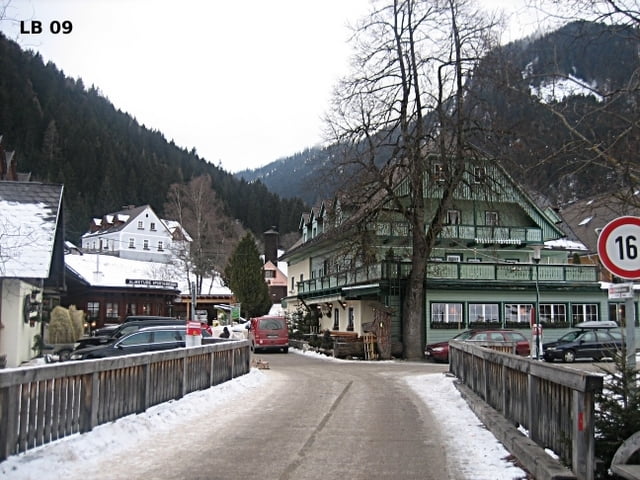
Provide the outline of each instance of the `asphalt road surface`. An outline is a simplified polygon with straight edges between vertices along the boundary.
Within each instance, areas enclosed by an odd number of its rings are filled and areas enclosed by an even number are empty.
[[[446,371],[448,366],[429,363],[385,363],[329,362],[294,354],[266,354],[257,356],[269,363],[271,369],[263,371],[269,380],[242,399],[243,405],[212,406],[211,412],[203,412],[187,424],[176,428],[171,434],[136,449],[130,455],[111,458],[105,451],[105,461],[95,465],[93,471],[80,473],[82,478],[136,479],[279,480],[331,479],[366,480],[384,479],[403,480],[415,479],[426,480],[461,478],[447,460],[447,453],[432,415],[416,395],[400,380],[402,376]]]

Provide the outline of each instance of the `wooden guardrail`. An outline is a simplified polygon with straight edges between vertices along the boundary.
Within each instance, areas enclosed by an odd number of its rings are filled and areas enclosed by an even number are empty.
[[[88,432],[96,426],[130,414],[143,412],[151,406],[182,397],[194,391],[202,390],[250,372],[250,343],[242,340],[158,352],[95,360],[74,361],[30,367],[0,370],[0,460],[75,433]]]
[[[451,341],[449,354],[450,370],[459,380],[512,423],[518,424],[528,431],[528,438],[541,447],[550,449],[558,455],[563,463],[571,468],[578,480],[593,480],[595,474],[594,395],[602,390],[603,382],[602,375],[586,373],[496,351],[466,342]]]

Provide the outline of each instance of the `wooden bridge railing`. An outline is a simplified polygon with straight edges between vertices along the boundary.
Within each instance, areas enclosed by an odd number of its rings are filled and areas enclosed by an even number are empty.
[[[520,425],[528,431],[529,438],[541,447],[552,449],[580,480],[593,480],[595,472],[594,395],[602,390],[603,380],[602,375],[586,373],[496,351],[466,342],[451,341],[449,356],[451,373],[509,421]]]
[[[75,433],[88,432],[96,426],[130,414],[143,412],[151,406],[182,397],[194,391],[202,390],[250,372],[250,346],[248,341],[242,340],[158,352],[95,360],[74,361],[47,365],[0,370],[0,460]]]

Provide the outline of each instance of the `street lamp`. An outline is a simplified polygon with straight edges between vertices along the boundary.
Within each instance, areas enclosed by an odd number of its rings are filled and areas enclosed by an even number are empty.
[[[534,315],[535,313],[535,323],[533,327],[533,331],[535,336],[536,360],[540,360],[540,341],[541,331],[539,313],[539,283],[538,279],[539,275],[539,271],[538,267],[540,262],[541,257],[541,253],[542,245],[537,245],[532,247],[534,248],[533,256],[533,261],[535,264],[535,281],[536,297]]]

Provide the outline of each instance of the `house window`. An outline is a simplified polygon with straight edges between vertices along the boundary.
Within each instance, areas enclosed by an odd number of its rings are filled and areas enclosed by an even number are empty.
[[[442,329],[449,328],[454,329],[463,327],[462,308],[462,303],[431,303],[431,328],[438,328]]]
[[[497,226],[498,224],[498,212],[492,211],[486,211],[485,214],[485,224],[491,226]]]
[[[131,238],[129,239],[128,248],[133,249],[135,249],[135,242],[133,238]]]
[[[348,318],[347,331],[354,331],[354,309],[353,307],[349,307],[348,312]]]
[[[597,304],[572,304],[572,321],[573,325],[580,322],[589,321],[598,321],[598,308]]]
[[[143,221],[139,221],[138,220],[137,225],[138,230],[142,230],[144,229],[143,225]]]
[[[99,316],[100,307],[100,303],[96,301],[89,301],[87,304],[87,315],[89,320],[93,320],[98,318]]]
[[[609,303],[608,307],[609,309],[609,320],[617,323],[621,326],[626,326],[626,307],[624,303]],[[639,325],[637,314],[635,316],[635,326]]]
[[[277,277],[274,270],[266,270],[265,269],[264,274],[265,279],[269,279]]]
[[[486,171],[484,167],[476,167],[474,168],[473,179],[473,183],[478,184],[483,183],[486,179]]]
[[[118,314],[118,304],[113,302],[107,302],[106,305],[106,318],[111,320],[116,319],[118,319],[119,315]]]
[[[505,325],[507,326],[511,325],[514,326],[524,326],[523,324],[531,324],[531,314],[533,305],[529,304],[505,304]]]
[[[446,259],[447,262],[461,262],[461,255],[457,254],[447,254]]]
[[[469,327],[473,327],[484,326],[488,324],[495,326],[500,323],[499,314],[499,306],[497,303],[487,304],[479,304],[471,303],[468,308],[469,314],[468,318],[469,322]]]
[[[333,319],[333,330],[339,330],[339,325],[340,317],[339,313],[340,313],[338,308],[335,308],[333,314],[334,312]]]
[[[135,303],[129,303],[127,306],[127,315],[136,315],[137,311],[137,304]]]
[[[449,210],[448,209],[446,222],[450,225],[459,225],[461,222],[461,214],[460,210]]]
[[[552,327],[565,328],[570,326],[567,321],[566,305],[562,304],[539,304],[539,313],[540,323],[544,322],[544,327]]]
[[[150,230],[152,231],[156,231],[156,226],[155,222],[151,222],[150,225]]]
[[[291,285],[290,290],[291,292],[295,291],[295,277],[291,277]]]
[[[158,245],[157,250],[160,251],[164,251],[164,246],[163,241],[158,241]]]
[[[142,306],[142,312],[140,312],[144,315],[150,315],[151,313],[151,304],[149,303],[144,303]]]
[[[149,250],[149,240],[145,240],[147,239],[143,240],[143,249],[145,250]]]
[[[433,165],[433,176],[434,180],[440,182],[444,182],[445,178],[445,172],[444,165],[440,163],[438,163]]]

